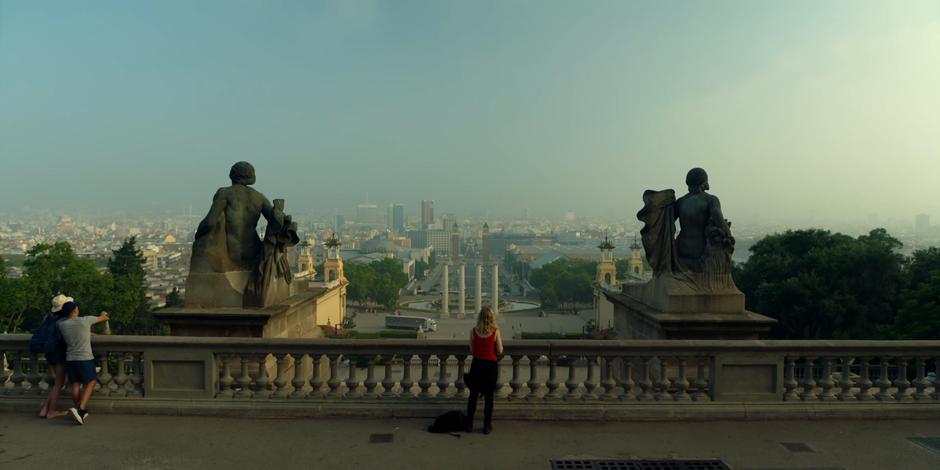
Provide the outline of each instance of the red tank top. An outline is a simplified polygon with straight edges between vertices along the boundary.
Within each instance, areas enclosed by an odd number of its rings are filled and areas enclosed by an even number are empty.
[[[497,359],[495,348],[495,343],[496,331],[492,332],[489,336],[483,337],[479,336],[474,328],[472,331],[473,357],[477,359],[492,361],[496,361]]]

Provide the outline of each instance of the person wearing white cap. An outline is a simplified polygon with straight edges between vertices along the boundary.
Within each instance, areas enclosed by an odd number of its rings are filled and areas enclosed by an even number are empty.
[[[60,347],[56,348],[53,342],[60,341],[61,336],[57,334],[58,322],[63,319],[61,312],[63,305],[75,299],[62,294],[57,294],[52,300],[52,307],[50,312],[44,319],[31,340],[31,349],[35,352],[45,352],[46,361],[54,376],[54,383],[50,389],[47,399],[43,403],[38,416],[50,419],[65,415],[66,411],[60,411],[56,409],[61,390],[65,383],[66,376],[65,365],[65,350]]]

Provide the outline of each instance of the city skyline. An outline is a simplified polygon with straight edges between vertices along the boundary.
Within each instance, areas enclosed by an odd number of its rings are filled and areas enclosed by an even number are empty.
[[[940,220],[940,88],[940,10],[934,2],[800,2],[783,5],[731,2],[718,5],[652,5],[622,2],[563,3],[335,2],[288,6],[228,2],[221,8],[170,2],[149,5],[0,2],[0,161],[0,213],[26,208],[91,212],[182,211],[203,215],[211,200],[205,192],[227,185],[228,167],[237,160],[251,161],[258,169],[258,189],[273,198],[286,198],[288,213],[351,214],[365,192],[380,206],[399,203],[413,217],[421,200],[432,200],[442,212],[500,217],[527,212],[534,217],[563,217],[568,210],[582,216],[631,220],[640,206],[642,190],[672,188],[683,194],[685,171],[696,165],[709,170],[712,188],[732,221],[901,221],[910,225],[919,212]]]

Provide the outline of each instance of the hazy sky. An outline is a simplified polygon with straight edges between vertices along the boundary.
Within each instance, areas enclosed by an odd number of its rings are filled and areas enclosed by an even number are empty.
[[[421,199],[435,199],[439,211],[507,213],[562,213],[569,210],[634,218],[643,189],[683,188],[685,171],[694,166],[704,166],[730,220],[804,218],[819,220],[878,217],[907,220],[924,211],[940,223],[940,1],[719,1],[711,2],[545,1],[187,1],[0,1],[0,210],[30,207],[81,209],[205,209],[234,161],[248,160],[258,168],[258,189],[272,197],[286,197],[288,212],[350,210],[357,202],[402,203],[415,214]]]

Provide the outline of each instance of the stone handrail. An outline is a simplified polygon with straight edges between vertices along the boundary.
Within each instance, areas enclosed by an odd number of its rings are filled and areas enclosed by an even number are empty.
[[[773,403],[860,402],[940,404],[940,389],[933,384],[928,373],[937,371],[940,360],[940,341],[667,341],[507,340],[497,392],[498,398],[530,407],[537,403],[548,406],[555,402],[567,405],[598,404],[615,407],[630,404]],[[99,366],[99,396],[121,400],[178,399],[203,399],[218,403],[231,399],[304,402],[362,403],[405,400],[431,403],[463,400],[469,393],[462,377],[471,364],[467,342],[451,340],[353,340],[117,336],[95,336],[92,342]],[[52,381],[41,354],[29,354],[29,335],[0,335],[0,350],[7,362],[0,380],[0,398],[45,394]]]

